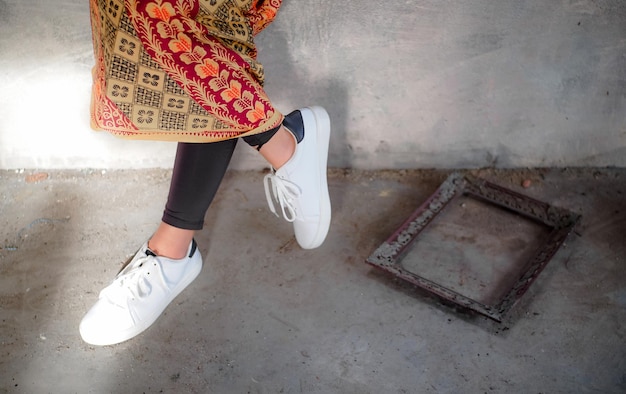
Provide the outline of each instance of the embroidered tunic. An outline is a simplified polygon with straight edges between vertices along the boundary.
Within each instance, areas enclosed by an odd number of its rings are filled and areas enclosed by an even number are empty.
[[[94,129],[108,131],[123,138],[196,142],[212,142],[264,132],[282,123],[283,115],[274,109],[263,89],[263,66],[258,63],[254,37],[273,20],[281,4],[279,0],[90,0],[91,18],[95,59],[91,108],[91,124]]]

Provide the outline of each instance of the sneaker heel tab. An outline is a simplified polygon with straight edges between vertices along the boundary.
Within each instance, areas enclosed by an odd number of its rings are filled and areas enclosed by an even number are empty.
[[[287,128],[294,136],[296,139],[297,143],[299,143],[303,140],[305,131],[304,128],[304,122],[300,110],[295,110],[284,117],[283,126]]]
[[[192,242],[189,255],[187,256],[190,258],[194,255],[197,248],[197,244],[195,240],[196,239],[192,239]]]

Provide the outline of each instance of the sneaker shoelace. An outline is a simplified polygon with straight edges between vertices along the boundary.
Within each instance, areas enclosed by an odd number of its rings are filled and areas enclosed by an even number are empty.
[[[264,178],[264,185],[267,202],[271,212],[278,216],[279,216],[274,205],[275,200],[280,206],[284,218],[289,222],[295,221],[299,216],[295,203],[301,194],[301,190],[296,184],[278,176],[275,174],[275,170],[272,169],[271,173],[267,174]]]
[[[149,274],[148,269],[154,257],[142,251],[145,255],[137,259],[132,265],[125,268],[114,280],[111,284],[102,291],[102,295],[115,304],[125,308],[129,298],[134,299],[141,299],[150,295],[152,290],[152,286],[150,282],[145,276]]]

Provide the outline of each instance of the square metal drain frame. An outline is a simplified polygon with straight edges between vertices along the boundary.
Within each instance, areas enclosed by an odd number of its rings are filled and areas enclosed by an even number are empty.
[[[558,250],[580,219],[580,215],[545,203],[471,175],[457,172],[451,174],[429,198],[383,243],[367,258],[366,262],[461,307],[472,310],[499,322],[528,289]],[[467,197],[479,200],[489,208],[502,208],[508,212],[541,224],[547,228],[547,235],[542,237],[530,257],[519,262],[517,279],[512,281],[513,285],[506,288],[502,295],[492,302],[486,303],[473,298],[447,286],[405,268],[402,263],[404,258],[418,240],[418,236],[440,215],[450,210],[454,202]]]

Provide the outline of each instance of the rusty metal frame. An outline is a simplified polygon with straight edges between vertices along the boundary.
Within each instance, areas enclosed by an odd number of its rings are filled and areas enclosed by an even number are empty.
[[[560,247],[579,220],[579,215],[534,199],[476,177],[455,172],[449,176],[433,195],[418,208],[409,217],[387,240],[376,249],[366,262],[386,271],[427,291],[464,308],[470,309],[501,323],[504,316],[528,289]],[[549,228],[549,233],[532,257],[520,269],[521,274],[510,290],[494,304],[488,305],[477,301],[406,269],[401,264],[402,259],[420,234],[437,215],[444,211],[450,203],[461,196],[467,196],[479,199],[493,206],[503,208],[539,222]]]

